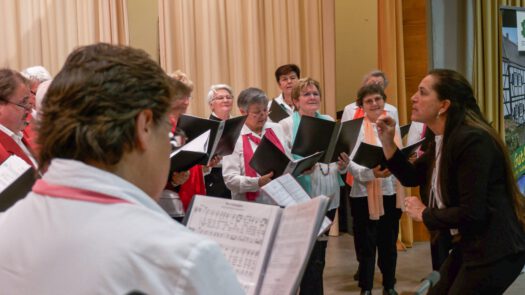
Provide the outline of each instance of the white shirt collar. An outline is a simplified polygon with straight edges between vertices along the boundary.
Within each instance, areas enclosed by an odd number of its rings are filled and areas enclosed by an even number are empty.
[[[279,104],[283,106],[289,111],[294,111],[294,108],[289,106],[285,101],[282,93],[273,100],[279,103]]]
[[[251,134],[258,136],[256,137],[261,137],[256,133],[251,130],[246,124],[244,124],[241,130],[241,137],[242,135]],[[271,127],[268,121],[267,121],[263,127],[262,130],[263,130],[262,134],[264,134],[264,130],[270,128],[272,128]]]
[[[149,196],[143,191],[133,184],[122,178],[114,174],[97,168],[76,160],[60,159],[56,158],[52,160],[48,170],[43,176],[43,180],[51,184],[60,185],[84,189],[116,197],[130,202],[136,204],[140,204],[152,210],[163,214],[169,217],[161,207]]]
[[[15,133],[13,131],[6,127],[2,124],[0,124],[0,130],[7,134],[9,136],[13,138],[17,137],[20,141],[22,139],[23,135],[21,132]]]
[[[212,112],[211,115],[215,117],[220,119],[220,117],[214,112]],[[230,114],[228,117],[229,118],[231,118]]]

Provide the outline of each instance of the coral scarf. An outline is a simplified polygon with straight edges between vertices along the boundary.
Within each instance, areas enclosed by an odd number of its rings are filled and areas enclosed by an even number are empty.
[[[366,116],[365,115],[363,108],[359,107],[356,110],[352,119],[354,119],[352,120],[358,119]],[[352,186],[354,181],[354,177],[353,176],[350,172],[347,172],[345,182],[350,186]],[[382,113],[384,115],[386,115],[386,111],[384,109]],[[350,153],[349,155],[353,152],[351,151],[348,152]]]

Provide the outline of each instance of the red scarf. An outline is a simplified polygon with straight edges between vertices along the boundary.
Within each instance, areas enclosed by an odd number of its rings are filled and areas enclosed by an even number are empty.
[[[2,146],[6,153],[11,154],[13,154],[19,157],[34,168],[36,169],[36,168],[31,160],[25,153],[22,149],[16,142],[15,140],[8,135],[2,131],[0,131],[0,145]],[[32,150],[30,145],[26,138],[22,136],[22,142],[32,155]]]
[[[250,133],[242,136],[243,142],[243,149],[244,161],[245,175],[252,177],[257,177],[257,173],[249,164],[249,163],[253,156],[254,151],[251,146],[250,140],[257,145],[259,145],[261,140],[257,137]],[[284,149],[278,138],[270,127],[269,129],[265,129],[265,133],[264,136],[269,140],[276,146],[284,153],[285,153]],[[246,199],[249,201],[255,201],[259,194],[259,191],[254,192],[246,192]]]

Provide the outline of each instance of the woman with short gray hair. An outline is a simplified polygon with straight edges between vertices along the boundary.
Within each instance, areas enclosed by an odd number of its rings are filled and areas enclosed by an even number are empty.
[[[261,89],[255,88],[249,88],[242,91],[239,95],[237,104],[242,115],[248,115],[232,154],[223,158],[223,167],[222,171],[225,183],[232,193],[232,199],[269,203],[269,201],[259,194],[259,188],[271,181],[273,173],[269,173],[265,175],[258,175],[255,171],[249,164],[254,152],[263,136],[265,136],[290,157],[291,155],[290,151],[284,143],[284,135],[281,127],[277,124],[267,121],[268,115],[268,100],[267,96]]]
[[[209,105],[212,112],[209,119],[220,121],[230,119],[234,99],[233,90],[229,85],[225,84],[216,84],[211,86],[207,96],[207,100]]]
[[[234,99],[233,90],[228,84],[216,84],[211,86],[208,92],[207,99],[212,112],[209,117],[210,120],[222,121],[230,118]],[[231,199],[231,192],[224,183],[222,172],[222,160],[216,166],[212,167],[208,174],[204,176],[206,188],[206,193],[207,195]]]

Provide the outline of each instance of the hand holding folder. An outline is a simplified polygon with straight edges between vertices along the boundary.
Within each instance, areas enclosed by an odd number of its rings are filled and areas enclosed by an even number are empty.
[[[306,156],[321,151],[325,153],[320,162],[325,163],[337,162],[339,155],[343,152],[350,154],[356,144],[360,129],[362,124],[363,118],[361,118],[341,123],[308,116],[302,116],[299,124],[298,129],[292,149],[292,153],[301,156]]]
[[[324,154],[321,152],[317,152],[304,158],[295,160],[291,159],[276,146],[265,136],[264,136],[258,146],[249,164],[259,175],[265,175],[274,171],[273,178],[276,178],[284,174],[289,173],[294,176],[298,176],[315,165]]]
[[[363,142],[361,142],[352,160],[354,162],[362,166],[372,169],[379,165],[382,167],[386,167],[386,159],[384,155],[382,147],[370,144]],[[417,150],[425,140],[424,138],[412,144],[400,149],[402,153],[408,157]]]

